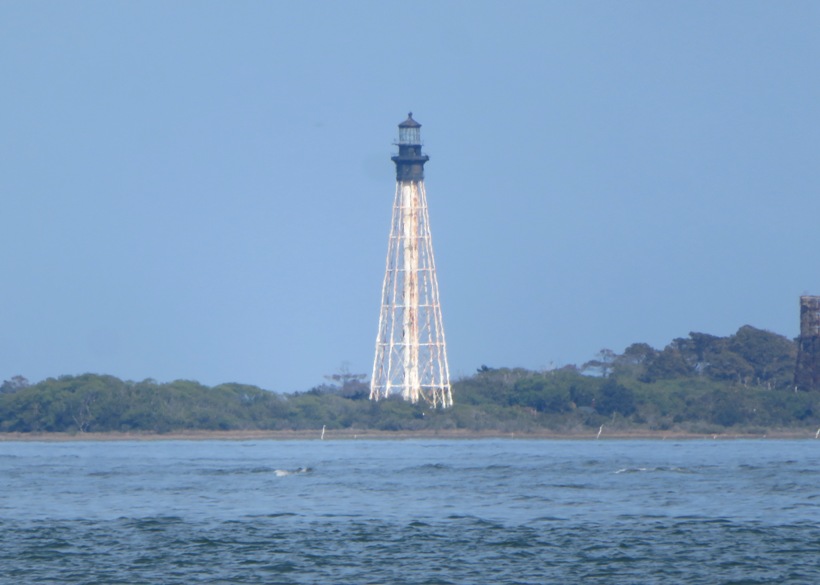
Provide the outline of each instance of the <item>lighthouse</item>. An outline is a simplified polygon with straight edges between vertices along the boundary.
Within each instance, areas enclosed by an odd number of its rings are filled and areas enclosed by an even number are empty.
[[[422,153],[421,126],[410,114],[398,127],[398,154],[391,158],[396,167],[396,184],[381,301],[370,394],[370,400],[380,400],[396,394],[413,403],[422,401],[434,407],[449,407],[453,403],[447,359],[447,353],[424,180],[424,165],[430,158]]]

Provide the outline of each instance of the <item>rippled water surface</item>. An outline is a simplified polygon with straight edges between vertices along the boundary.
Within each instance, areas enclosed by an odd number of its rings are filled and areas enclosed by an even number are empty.
[[[212,583],[329,584],[700,583],[705,584],[820,583],[820,441],[571,441],[477,440],[323,441],[0,442],[0,583]]]

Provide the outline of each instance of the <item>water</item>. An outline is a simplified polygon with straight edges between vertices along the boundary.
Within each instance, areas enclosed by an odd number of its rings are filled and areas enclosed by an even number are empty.
[[[713,584],[820,583],[820,441],[633,441],[445,440],[369,441],[320,441],[0,442],[0,583],[175,584],[205,583],[326,584],[584,584],[691,583]]]

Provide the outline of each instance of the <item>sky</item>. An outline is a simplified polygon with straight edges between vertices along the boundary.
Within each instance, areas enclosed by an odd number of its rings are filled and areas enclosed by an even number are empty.
[[[660,348],[693,330],[725,337],[746,324],[794,338],[799,332],[799,295],[820,293],[820,3],[811,1],[592,2],[447,0],[318,2],[106,1],[0,2],[0,381],[19,374],[32,381],[91,372],[132,380],[240,382],[279,392],[305,391],[339,372],[371,374],[395,180],[394,154],[398,126],[412,110],[429,156],[425,177],[451,375],[458,380],[483,365],[541,370],[589,361],[604,347],[619,352],[636,341]]]

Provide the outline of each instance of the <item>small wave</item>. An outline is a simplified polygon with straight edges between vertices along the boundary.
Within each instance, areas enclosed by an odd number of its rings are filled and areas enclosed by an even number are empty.
[[[203,474],[208,475],[227,476],[262,473],[271,473],[275,471],[275,469],[271,467],[261,466],[255,467],[227,468],[210,469],[201,471]]]
[[[417,520],[415,520],[410,522],[408,526],[412,528],[427,528],[431,526],[430,524]]]
[[[308,473],[314,470],[309,467],[301,467],[293,469],[281,469],[265,466],[258,466],[256,467],[248,467],[229,469],[224,469],[208,470],[203,473],[206,475],[230,476],[254,474],[273,474],[279,477],[298,474]]]
[[[115,476],[121,474],[115,471],[94,471],[87,474],[88,477],[99,477],[106,478]]]
[[[425,471],[442,471],[454,469],[449,465],[441,463],[434,463],[432,464],[425,464],[404,469],[403,471],[407,472],[412,471],[412,472]]]
[[[661,472],[684,473],[693,473],[690,469],[679,467],[657,466],[659,467],[633,467],[621,468],[614,472],[615,474],[630,473]]]
[[[529,524],[545,522],[545,523],[558,522],[563,522],[567,519],[563,518],[554,516],[539,516],[529,521]]]
[[[466,468],[469,470],[480,470],[501,471],[510,471],[515,469],[513,466],[509,465],[496,464],[492,464],[485,467],[476,467]]]
[[[451,514],[447,516],[447,520],[465,521],[480,527],[494,529],[503,527],[503,525],[497,522],[472,515]]]
[[[516,496],[512,498],[512,501],[525,502],[532,502],[543,503],[552,502],[552,499],[541,495],[525,494],[521,494],[523,495]]]
[[[275,563],[268,565],[263,565],[260,569],[271,572],[275,574],[286,573],[294,572],[298,570],[298,566],[294,563],[290,561],[282,561],[284,562]]]
[[[168,526],[184,523],[183,518],[178,516],[148,516],[150,517],[135,518],[121,517],[120,519],[127,527],[136,529],[142,531],[152,532],[165,530]]]
[[[312,468],[308,467],[300,467],[293,470],[279,469],[275,469],[273,473],[278,477],[283,477],[293,475],[303,474],[312,472]]]
[[[643,513],[645,514],[623,515],[619,515],[618,519],[625,519],[645,521],[664,521],[668,520],[668,516],[664,514],[654,513]]]

